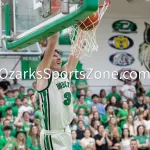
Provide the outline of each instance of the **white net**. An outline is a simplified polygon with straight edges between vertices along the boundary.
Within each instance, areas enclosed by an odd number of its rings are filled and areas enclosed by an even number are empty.
[[[110,0],[105,0],[103,5],[99,7],[99,10],[84,20],[80,22],[76,25],[74,25],[70,27],[68,32],[69,32],[71,43],[71,55],[76,56],[78,58],[80,58],[84,56],[91,56],[94,51],[98,51],[98,45],[96,39],[96,34],[97,28],[100,22],[110,3]]]

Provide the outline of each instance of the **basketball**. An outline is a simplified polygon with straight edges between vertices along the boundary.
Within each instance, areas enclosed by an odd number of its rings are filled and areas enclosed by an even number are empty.
[[[78,23],[77,24],[81,29],[87,31],[87,30],[91,30],[98,25],[100,20],[99,19],[99,12],[96,12],[91,15],[86,19],[85,20]]]

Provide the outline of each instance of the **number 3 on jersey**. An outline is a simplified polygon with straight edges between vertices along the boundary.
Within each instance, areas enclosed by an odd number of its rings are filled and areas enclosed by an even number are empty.
[[[66,92],[64,95],[65,101],[64,99],[64,103],[63,101],[64,105],[68,106],[69,104],[70,106],[71,100],[71,93],[70,92]]]

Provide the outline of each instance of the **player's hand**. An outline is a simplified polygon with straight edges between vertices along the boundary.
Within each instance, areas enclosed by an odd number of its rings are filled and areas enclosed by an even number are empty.
[[[48,40],[51,40],[49,41],[54,40],[54,41],[58,40],[59,36],[59,32],[56,33],[49,38]]]

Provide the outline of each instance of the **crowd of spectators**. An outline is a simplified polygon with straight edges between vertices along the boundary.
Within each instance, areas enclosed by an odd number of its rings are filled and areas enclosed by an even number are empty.
[[[115,86],[110,87],[110,93],[106,93],[105,89],[100,89],[100,93],[96,94],[91,91],[86,80],[80,76],[77,80],[71,84],[72,96],[74,108],[74,116],[70,126],[72,138],[72,144],[73,150],[150,150],[150,92],[146,93],[139,80],[133,83],[132,80],[126,80],[120,89]],[[40,135],[42,115],[40,109],[40,104],[37,91],[36,90],[36,82],[32,82],[32,87],[26,90],[25,91],[25,87],[18,83],[16,78],[14,79],[12,84],[6,80],[2,80],[0,83],[0,150],[41,150],[40,143]]]

